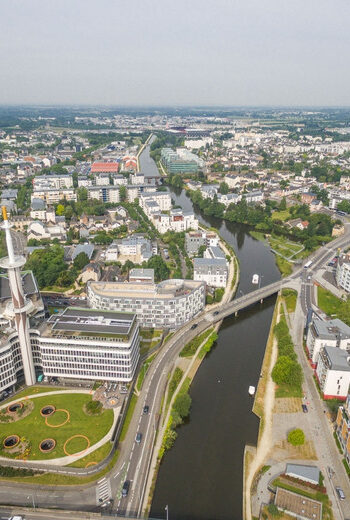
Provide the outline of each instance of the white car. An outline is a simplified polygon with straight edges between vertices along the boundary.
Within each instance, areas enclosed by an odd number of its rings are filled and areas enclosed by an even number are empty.
[[[17,515],[10,517],[9,520],[25,520],[24,517]]]

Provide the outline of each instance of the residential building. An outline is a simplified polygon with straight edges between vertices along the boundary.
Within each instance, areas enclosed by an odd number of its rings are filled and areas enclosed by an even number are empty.
[[[217,247],[219,243],[219,238],[217,234],[213,232],[199,230],[197,231],[189,231],[185,236],[185,249],[189,255],[194,256],[198,253],[198,251],[201,246],[210,247]]]
[[[325,346],[338,347],[339,349],[346,350],[350,348],[350,327],[340,320],[336,319],[324,321],[318,318],[314,318],[310,324],[308,330],[306,342],[306,345],[312,365],[315,368],[317,364],[320,350]]]
[[[226,256],[224,252],[220,247],[216,246],[210,246],[212,247],[208,247],[204,252],[203,257],[209,259],[224,259],[226,262]]]
[[[156,192],[158,191],[150,193],[143,193],[140,195],[139,202],[141,208],[143,209],[147,216],[149,216],[147,207],[149,202],[156,203],[158,208],[157,211],[169,211],[171,208],[171,197],[169,191],[164,191]]]
[[[127,238],[114,241],[108,248],[106,251],[105,256],[106,261],[118,261],[124,263],[128,260],[138,263],[149,260],[153,255],[157,255],[158,251],[157,242],[150,240],[139,234],[134,234]]]
[[[185,324],[202,311],[205,305],[205,283],[189,280],[170,279],[157,284],[134,282],[112,282],[108,283],[100,282],[89,282],[87,288],[88,303],[91,308],[116,310],[126,312],[135,312],[140,326],[175,329]]]
[[[262,192],[260,191],[250,191],[252,192],[248,192],[243,195],[247,203],[257,203],[262,201],[264,197]]]
[[[95,186],[87,187],[88,195],[88,199],[96,199],[101,201],[105,203],[109,202],[113,202],[117,203],[120,202],[119,186],[115,186],[109,185],[111,186]]]
[[[106,173],[107,174],[117,174],[119,169],[119,163],[117,162],[94,162],[91,167],[91,173],[96,174]]]
[[[303,494],[299,494],[277,486],[274,498],[274,503],[281,513],[282,514],[287,514],[299,520],[322,520],[322,502],[307,497]]]
[[[41,240],[46,239],[52,240],[56,238],[59,240],[66,240],[67,236],[66,231],[64,226],[58,224],[54,225],[47,224],[47,225],[40,221],[32,221],[28,226],[27,232],[27,236],[28,240],[33,239]]]
[[[170,230],[177,232],[181,232],[191,230],[198,230],[198,221],[195,217],[193,212],[184,212],[181,208],[177,208],[172,210],[168,213],[153,213],[150,218],[159,233],[163,234]]]
[[[226,259],[218,258],[194,258],[193,264],[194,266],[194,270],[193,279],[196,281],[204,281],[208,286],[215,287],[226,287],[228,274],[228,271]]]
[[[48,205],[57,204],[61,199],[76,201],[77,197],[74,188],[67,189],[63,188],[56,189],[52,188],[42,188],[37,190],[34,190],[31,196],[31,200],[39,198],[43,199]]]
[[[82,271],[78,277],[77,281],[82,283],[85,284],[89,281],[99,281],[101,277],[101,269],[100,265],[95,262],[91,262],[85,266],[82,270]]]
[[[50,189],[73,188],[73,180],[72,175],[63,174],[61,175],[41,175],[34,177],[33,181],[33,185],[34,191],[45,189]]]
[[[348,352],[337,347],[326,346],[321,348],[319,355],[316,374],[320,387],[324,399],[340,399],[345,400],[349,392],[350,376],[350,356]]]
[[[142,268],[135,268],[130,270],[129,275],[129,282],[149,283],[154,284],[154,269]]]
[[[340,406],[339,407],[337,412],[336,425],[335,431],[343,452],[346,460],[349,465],[350,463],[350,394],[348,394],[345,401],[344,405]]]
[[[110,175],[111,174],[102,172],[95,175],[95,182],[96,186],[106,186],[110,185]]]
[[[345,291],[350,292],[350,255],[346,254],[348,255],[343,255],[338,258],[336,273],[336,279],[338,286],[345,290]]]

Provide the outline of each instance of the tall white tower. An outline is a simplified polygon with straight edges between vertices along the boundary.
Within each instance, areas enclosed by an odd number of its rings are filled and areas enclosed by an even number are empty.
[[[27,313],[31,306],[31,302],[27,302],[25,298],[22,282],[20,269],[25,263],[25,258],[22,256],[15,256],[10,230],[11,226],[10,222],[8,221],[6,207],[2,206],[3,223],[1,227],[5,230],[8,257],[0,259],[0,266],[8,271],[9,283],[12,297],[13,315],[18,335],[23,364],[25,383],[29,386],[35,384],[36,379],[29,332],[29,325]]]

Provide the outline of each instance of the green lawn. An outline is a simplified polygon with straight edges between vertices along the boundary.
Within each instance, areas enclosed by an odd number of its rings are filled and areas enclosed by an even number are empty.
[[[107,457],[111,450],[112,445],[108,440],[108,442],[104,444],[88,455],[84,457],[69,465],[69,466],[74,467],[76,467],[85,468],[88,464],[97,463],[101,461]]]
[[[337,315],[340,309],[344,304],[344,302],[335,296],[329,291],[318,285],[318,304],[319,308],[325,312],[329,316],[333,315]]]
[[[289,210],[287,209],[288,210],[278,211],[274,211],[271,217],[273,221],[274,220],[278,220],[285,221],[289,219],[290,219],[291,216]]]
[[[278,255],[276,255],[276,263],[278,268],[282,275],[283,276],[289,276],[292,272],[292,264],[280,256]]]
[[[121,443],[125,438],[132,418],[133,414],[137,401],[137,397],[134,393],[131,398],[127,412],[123,426],[119,439]]]
[[[295,290],[289,289],[283,289],[282,291],[282,295],[285,300],[287,308],[288,313],[294,313],[296,307],[297,299],[297,293]]]
[[[85,435],[89,438],[91,447],[108,433],[113,423],[113,410],[104,410],[101,415],[90,416],[85,413],[83,407],[92,399],[90,394],[57,394],[32,399],[33,409],[31,413],[15,422],[9,423],[1,423],[0,450],[1,456],[22,457],[19,453],[10,455],[3,447],[3,441],[6,436],[15,434],[29,443],[29,449],[28,460],[38,459],[45,460],[66,456],[63,448],[65,441],[74,435]],[[40,409],[44,406],[50,404],[55,406],[57,410],[62,409],[69,411],[69,421],[59,427],[51,427],[45,424],[45,418],[41,416]],[[49,453],[42,453],[39,448],[39,443],[46,438],[53,438],[56,442],[56,448]],[[72,440],[69,446],[69,453],[78,452],[86,448],[87,442],[79,438],[76,440]],[[64,422],[68,416],[65,412],[58,411],[47,419],[49,424],[56,425]]]
[[[150,365],[155,357],[156,355],[157,354],[153,354],[145,361],[140,369],[140,370],[136,385],[137,390],[140,391],[142,386],[143,381],[146,375]]]

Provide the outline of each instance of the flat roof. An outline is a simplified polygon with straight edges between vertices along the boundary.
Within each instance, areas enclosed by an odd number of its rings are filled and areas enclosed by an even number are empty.
[[[26,272],[22,272],[21,275],[24,292],[26,296],[29,296],[39,292],[39,290],[34,276],[31,270]],[[5,300],[11,298],[11,294],[8,277],[4,274],[0,276],[0,300]]]
[[[275,504],[278,508],[286,511],[294,514],[292,515],[307,520],[322,520],[322,503],[291,491],[277,487],[275,499]]]
[[[87,309],[69,307],[60,315],[53,315],[49,318],[48,323],[52,324],[52,331],[75,332],[81,332],[101,334],[114,334],[118,335],[123,334],[128,335],[135,320],[135,314],[101,310]]]

